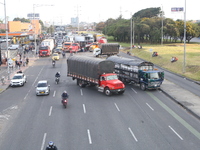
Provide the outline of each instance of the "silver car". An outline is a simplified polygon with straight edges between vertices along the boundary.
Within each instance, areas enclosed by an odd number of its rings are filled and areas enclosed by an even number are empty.
[[[36,93],[37,97],[39,95],[49,95],[50,93],[50,85],[49,85],[47,80],[42,80],[40,81],[39,81],[36,87]]]

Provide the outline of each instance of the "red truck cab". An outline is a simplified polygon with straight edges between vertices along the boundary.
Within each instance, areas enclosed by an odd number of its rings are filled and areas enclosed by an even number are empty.
[[[49,46],[41,46],[43,47],[39,47],[39,55],[40,57],[49,56],[51,55],[51,51]]]
[[[69,46],[70,53],[74,52],[78,52],[80,50],[80,46],[79,43],[72,43],[70,47]]]
[[[123,94],[125,90],[125,84],[124,86],[123,82],[120,81],[115,73],[109,73],[107,74],[102,74],[100,77],[99,84],[99,88],[103,90],[102,92],[103,92],[107,95],[111,95],[111,93],[114,93]]]

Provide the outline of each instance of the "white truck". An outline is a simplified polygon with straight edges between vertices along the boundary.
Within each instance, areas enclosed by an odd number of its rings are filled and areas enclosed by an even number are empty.
[[[14,75],[10,82],[10,85],[11,87],[16,86],[23,86],[27,81],[27,80],[26,76],[22,73],[18,73]]]
[[[98,48],[95,48],[93,51],[93,55],[97,57],[99,57],[101,55],[108,55],[106,56],[117,55],[119,52],[119,47],[120,47],[118,43],[100,43],[102,44],[98,44]]]

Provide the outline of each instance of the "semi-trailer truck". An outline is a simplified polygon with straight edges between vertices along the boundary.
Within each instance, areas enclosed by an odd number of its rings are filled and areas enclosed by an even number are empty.
[[[103,92],[104,94],[108,96],[112,94],[112,93],[123,94],[125,90],[125,85],[120,80],[119,81],[117,76],[114,72],[114,66],[115,64],[111,61],[103,59],[89,57],[83,56],[70,56],[67,60],[68,70],[66,75],[72,77],[73,80],[77,80],[77,84],[81,87],[91,86],[95,86],[97,87],[99,92]]]

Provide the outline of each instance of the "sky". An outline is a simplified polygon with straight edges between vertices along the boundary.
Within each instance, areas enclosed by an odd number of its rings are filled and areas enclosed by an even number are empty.
[[[123,18],[128,19],[131,17],[131,13],[133,14],[143,9],[155,7],[162,7],[166,18],[171,18],[175,20],[178,19],[184,19],[184,13],[182,12],[172,13],[171,10],[172,7],[185,7],[185,1],[186,3],[186,20],[200,20],[200,16],[198,13],[198,0],[101,0],[97,1],[91,0],[77,0],[73,1],[65,0],[36,0],[32,1],[28,0],[5,0],[6,6],[6,14],[8,17],[8,21],[12,21],[15,17],[26,18],[28,13],[33,13],[33,11],[40,14],[40,18],[43,22],[47,21],[53,24],[62,25],[71,23],[71,18],[79,16],[79,22],[96,22],[105,21],[110,18],[117,19],[121,14]],[[4,20],[5,16],[4,9],[4,0],[0,0],[0,20]]]

